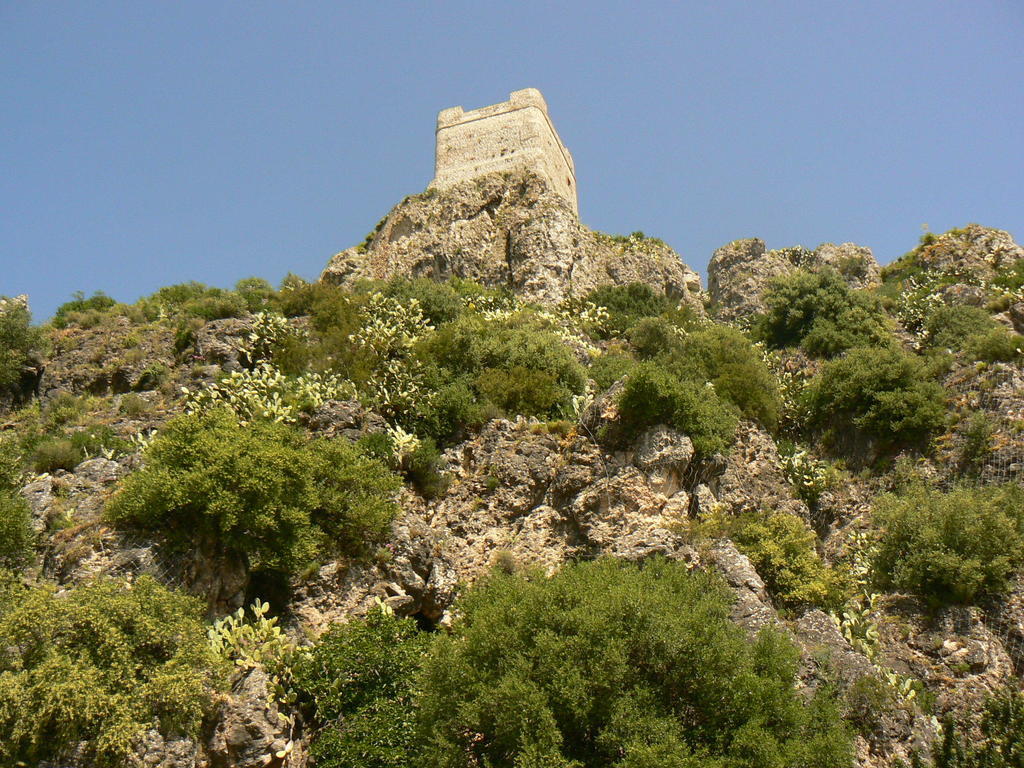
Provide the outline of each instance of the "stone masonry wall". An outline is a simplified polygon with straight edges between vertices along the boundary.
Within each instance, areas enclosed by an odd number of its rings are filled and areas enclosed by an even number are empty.
[[[575,214],[579,212],[573,161],[550,121],[545,100],[538,90],[529,88],[513,92],[509,101],[466,112],[460,107],[447,108],[439,113],[436,136],[435,177],[429,187],[443,188],[492,173],[520,170],[530,170],[545,179],[553,190],[568,202]]]

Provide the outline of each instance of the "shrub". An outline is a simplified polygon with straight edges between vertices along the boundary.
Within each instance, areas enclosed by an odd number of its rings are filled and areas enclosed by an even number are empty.
[[[698,452],[707,455],[725,451],[732,440],[738,420],[734,407],[719,397],[711,384],[682,379],[655,363],[648,362],[639,365],[627,380],[619,400],[620,424],[623,439],[633,437],[646,428],[660,424],[665,424],[689,436]]]
[[[194,281],[161,288],[153,295],[140,300],[140,304],[149,318],[154,319],[162,314],[173,315],[189,315],[208,320],[243,316],[247,310],[246,299],[237,293],[209,286]]]
[[[632,283],[625,285],[609,285],[596,289],[586,296],[585,300],[608,310],[608,319],[604,325],[605,329],[604,337],[614,336],[622,336],[642,318],[658,316],[671,308],[672,303],[664,294],[656,293],[652,287],[643,283]]]
[[[38,444],[32,454],[30,462],[33,470],[37,473],[51,473],[59,470],[72,471],[85,458],[81,449],[68,439],[51,437],[43,440]]]
[[[980,717],[976,718],[977,731],[966,736],[952,721],[946,721],[943,730],[943,742],[934,752],[933,768],[1018,768],[1024,764],[1024,741],[1021,737],[1024,732],[1024,693],[1011,686],[1006,686],[987,699]]]
[[[306,440],[300,432],[280,423],[256,422],[243,427],[228,410],[215,409],[203,414],[180,416],[167,423],[146,452],[146,466],[126,478],[107,506],[107,515],[113,522],[164,531],[174,540],[212,547],[217,551],[246,559],[251,568],[292,571],[322,552],[338,549],[356,554],[385,535],[395,511],[393,498],[398,486],[397,478],[377,461],[366,457],[345,441]]]
[[[234,290],[244,301],[248,311],[252,313],[273,309],[276,304],[277,292],[268,281],[262,278],[250,277],[237,281]]]
[[[417,765],[414,757],[417,746],[413,713],[414,680],[429,642],[429,636],[420,632],[412,619],[398,619],[389,611],[382,608],[369,613],[368,618],[330,627],[310,653],[297,663],[294,672],[294,685],[312,705],[315,717],[324,727],[313,741],[311,752],[319,768],[340,768],[359,765],[368,768],[394,768]]]
[[[701,382],[711,381],[718,396],[735,405],[744,417],[757,421],[771,430],[778,424],[781,401],[777,381],[750,341],[739,330],[727,326],[715,325],[687,334],[676,353],[665,358],[661,363],[681,377]]]
[[[943,390],[937,383],[925,379],[922,361],[895,349],[856,348],[826,365],[811,385],[810,404],[812,421],[819,426],[836,430],[855,428],[876,439],[886,448],[920,444],[943,425],[945,411]]]
[[[419,441],[417,446],[403,461],[402,465],[403,473],[423,496],[429,499],[435,498],[443,494],[447,489],[451,481],[450,477],[441,470],[442,460],[441,453],[432,438],[426,437]]]
[[[42,334],[40,328],[31,326],[31,316],[27,307],[14,300],[10,300],[0,297],[0,395],[21,394],[24,372],[31,359],[31,355],[38,349],[42,342]]]
[[[118,302],[101,291],[97,291],[87,299],[83,291],[77,291],[72,294],[72,300],[61,304],[57,309],[52,322],[55,328],[63,328],[67,326],[71,319],[69,315],[76,313],[88,312],[92,311],[103,312],[115,306]]]
[[[486,405],[479,403],[469,382],[464,379],[452,380],[445,376],[445,372],[433,368],[427,381],[434,394],[430,400],[419,405],[417,416],[416,429],[417,433],[433,437],[439,444],[449,444],[461,436],[468,429],[473,429],[486,422],[490,415]]]
[[[649,360],[678,350],[682,344],[682,333],[680,329],[661,317],[648,317],[640,320],[630,329],[627,335],[630,342],[640,360]]]
[[[123,415],[131,419],[137,419],[147,414],[151,411],[152,407],[148,401],[139,395],[132,393],[128,393],[121,397],[118,407],[118,412]]]
[[[637,365],[636,361],[629,355],[615,352],[607,352],[596,357],[593,361],[588,371],[589,376],[595,383],[599,391],[604,391],[629,374]]]
[[[896,495],[884,495],[875,502],[873,514],[882,531],[874,567],[880,586],[918,594],[933,604],[969,603],[983,596],[1004,591],[1012,574],[1024,560],[1024,491],[1014,485],[973,489],[961,488],[945,493],[917,484]]]
[[[964,342],[969,336],[991,330],[995,323],[987,312],[981,308],[961,305],[953,306],[941,305],[928,315],[924,322],[924,328],[928,341],[931,346],[956,350],[962,349]]]
[[[32,560],[35,537],[30,510],[26,501],[14,491],[0,488],[0,569],[19,570],[28,565]]]
[[[653,559],[639,566],[608,559],[567,566],[553,577],[511,575],[497,569],[464,596],[459,605],[463,617],[449,636],[440,636],[430,649],[422,676],[419,721],[425,753],[418,764],[443,768],[537,766],[646,766],[710,764],[736,766],[847,766],[852,759],[849,737],[827,692],[804,702],[794,690],[798,653],[782,636],[766,629],[753,643],[729,619],[730,593],[717,577],[704,573],[689,573],[683,564]]]
[[[0,434],[0,490],[15,490],[21,485],[20,481],[23,471],[23,459],[22,452],[17,440]]]
[[[869,739],[876,738],[885,733],[886,722],[901,705],[895,688],[887,681],[876,675],[866,675],[857,679],[845,693],[845,718],[857,728],[860,734]]]
[[[79,420],[89,411],[89,399],[85,397],[77,397],[67,392],[60,392],[47,404],[44,410],[45,426],[47,430],[51,431],[57,428]]]
[[[213,689],[222,679],[222,667],[209,648],[197,600],[169,591],[146,576],[131,584],[115,581],[92,582],[59,595],[47,588],[27,588],[10,583],[0,586],[0,730],[0,760],[5,764],[32,764],[61,757],[61,753],[84,741],[85,761],[107,767],[126,764],[134,739],[156,722],[164,733],[182,732],[197,737],[201,720],[210,707]]]
[[[824,563],[815,548],[816,536],[807,524],[797,516],[783,512],[774,511],[744,515],[732,522],[731,537],[742,552],[748,556],[774,598],[784,607],[814,606],[834,611],[840,609],[849,598],[852,586],[848,576]]]
[[[963,343],[963,351],[969,359],[987,362],[1010,362],[1018,359],[1024,346],[1024,337],[1014,333],[1005,328],[993,328],[992,330],[970,336]]]
[[[386,296],[408,302],[415,299],[428,322],[435,327],[455,320],[464,312],[464,305],[457,287],[459,283],[451,281],[441,282],[426,278],[408,278],[402,277],[394,279],[383,286],[382,292]]]
[[[426,365],[434,365],[442,371],[439,378],[450,381],[461,379],[472,388],[478,398],[499,408],[510,415],[518,414],[545,417],[557,416],[560,410],[569,406],[572,397],[585,389],[585,371],[561,338],[550,331],[539,328],[528,312],[504,321],[490,321],[478,316],[465,316],[425,337],[418,346],[416,354]]]
[[[977,411],[968,418],[965,426],[961,433],[963,440],[958,458],[961,470],[970,473],[978,473],[987,460],[991,456],[996,429],[996,424],[990,416],[982,411]]]
[[[891,336],[887,319],[879,298],[862,291],[852,291],[840,275],[830,268],[816,272],[800,271],[774,279],[765,295],[766,313],[756,324],[756,334],[770,345],[777,348],[800,346],[810,355],[816,357],[831,357],[856,346],[874,346],[889,343]]]

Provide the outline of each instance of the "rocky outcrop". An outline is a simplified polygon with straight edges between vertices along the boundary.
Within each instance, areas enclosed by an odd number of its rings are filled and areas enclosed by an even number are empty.
[[[495,420],[474,437],[445,454],[453,481],[445,494],[430,503],[407,493],[389,547],[379,552],[375,563],[330,563],[309,582],[297,586],[292,611],[303,624],[317,630],[346,616],[363,614],[379,600],[390,604],[399,614],[417,616],[428,622],[444,621],[460,585],[469,584],[495,564],[513,568],[539,568],[550,573],[571,559],[605,554],[635,560],[657,554],[693,562],[697,556],[683,541],[679,527],[689,511],[689,493],[680,485],[694,454],[689,438],[661,427],[640,438],[638,451],[612,456],[583,436],[550,434],[536,422]]]
[[[799,246],[785,249],[767,250],[764,242],[756,237],[732,242],[716,250],[708,266],[708,292],[717,317],[721,320],[732,321],[748,318],[765,310],[764,295],[772,279],[802,269],[814,271],[829,267],[838,272],[852,288],[861,289],[880,283],[881,268],[869,248],[849,243],[838,244],[824,243],[812,251]]]
[[[87,328],[73,326],[55,331],[52,336],[54,349],[41,375],[39,390],[45,400],[60,392],[102,394],[114,394],[155,390],[170,379],[176,363],[173,353],[174,331],[165,325],[154,323],[143,325],[133,323],[128,317],[112,316],[99,325]]]
[[[270,694],[271,684],[266,673],[258,667],[247,670],[236,679],[218,714],[214,731],[208,742],[209,768],[279,768],[285,765],[283,758],[276,757],[278,753],[283,752],[290,741],[287,722],[280,717],[277,704]],[[301,765],[305,762],[301,754],[291,754],[288,765]]]
[[[622,238],[597,233],[581,225],[570,205],[538,176],[527,172],[485,175],[441,190],[433,189],[405,199],[382,220],[362,245],[334,256],[319,279],[327,284],[348,285],[365,278],[386,279],[398,276],[445,278],[455,276],[472,279],[487,285],[506,287],[529,301],[554,305],[570,297],[582,297],[601,285],[643,282],[703,312],[700,277],[680,260],[679,256],[661,241],[637,236]]]
[[[933,271],[959,275],[982,282],[990,281],[997,272],[1010,266],[1024,257],[1024,248],[1015,242],[1009,232],[971,223],[960,229],[955,229],[937,236],[929,236],[913,253],[916,264]]]

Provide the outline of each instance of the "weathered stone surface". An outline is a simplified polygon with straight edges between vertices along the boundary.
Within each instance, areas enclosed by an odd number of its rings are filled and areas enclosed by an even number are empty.
[[[111,316],[95,327],[87,328],[73,326],[53,332],[54,349],[42,370],[38,388],[42,398],[47,401],[61,392],[102,394],[152,390],[158,387],[174,368],[176,362],[172,353],[174,331],[165,324],[148,324],[141,326],[122,316]]]
[[[206,323],[196,332],[193,343],[195,364],[217,365],[224,371],[236,371],[242,369],[242,351],[246,345],[246,339],[252,328],[251,320],[244,318],[226,318]]]
[[[709,484],[718,501],[725,505],[726,511],[736,514],[770,509],[789,512],[807,519],[809,513],[804,503],[794,497],[789,483],[782,472],[781,461],[776,445],[770,435],[754,423],[743,421],[738,427],[734,446],[725,458],[725,471],[719,476],[711,480]]]
[[[986,624],[984,612],[978,607],[952,606],[934,612],[914,599],[889,596],[881,603],[886,619],[878,622],[881,630],[883,663],[903,674],[908,674],[924,682],[935,695],[934,708],[940,719],[946,712],[961,720],[968,712],[981,710],[984,701],[1014,675],[1013,661],[1000,637]]]
[[[983,281],[991,280],[998,270],[1005,269],[1024,257],[1024,249],[1014,241],[1011,233],[971,223],[964,227],[937,236],[929,242],[919,246],[916,252],[918,264],[931,270],[967,276]]]
[[[711,548],[708,557],[712,565],[724,578],[737,597],[732,610],[732,617],[735,622],[752,634],[769,625],[777,622],[777,617],[771,604],[765,585],[748,558],[740,552],[730,540],[720,540]]]
[[[814,271],[828,267],[836,270],[853,289],[867,288],[880,282],[880,267],[869,248],[849,243],[838,244],[824,243],[812,251],[801,247],[767,250],[764,242],[756,237],[732,242],[716,250],[708,266],[708,291],[717,318],[726,321],[742,321],[765,311],[764,294],[774,278],[802,269]]]
[[[284,748],[288,740],[283,721],[279,718],[276,703],[268,697],[268,679],[266,673],[259,667],[247,671],[236,680],[230,694],[221,707],[216,726],[207,746],[210,768],[264,768],[268,766],[282,766],[282,761],[273,754]]]
[[[364,435],[385,431],[387,424],[382,417],[368,410],[357,400],[344,401],[330,400],[320,405],[310,414],[307,426],[310,432],[328,438],[339,437],[355,442]]]
[[[388,214],[364,245],[335,255],[320,277],[322,282],[345,286],[365,278],[387,279],[401,275],[442,279],[454,276],[472,279],[487,285],[507,287],[528,300],[554,305],[569,297],[581,297],[603,285],[642,281],[703,313],[700,277],[680,261],[679,256],[661,241],[643,238],[614,238],[582,227],[571,206],[540,177],[525,170],[512,173],[486,175],[407,198]]]

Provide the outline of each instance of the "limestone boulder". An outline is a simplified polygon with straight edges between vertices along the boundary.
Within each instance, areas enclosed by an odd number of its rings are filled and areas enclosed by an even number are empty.
[[[1017,244],[1009,232],[972,223],[960,229],[956,229],[937,236],[918,247],[916,254],[918,263],[925,268],[950,274],[957,274],[984,282],[992,279],[999,271],[1009,267],[1024,257],[1024,248]]]

